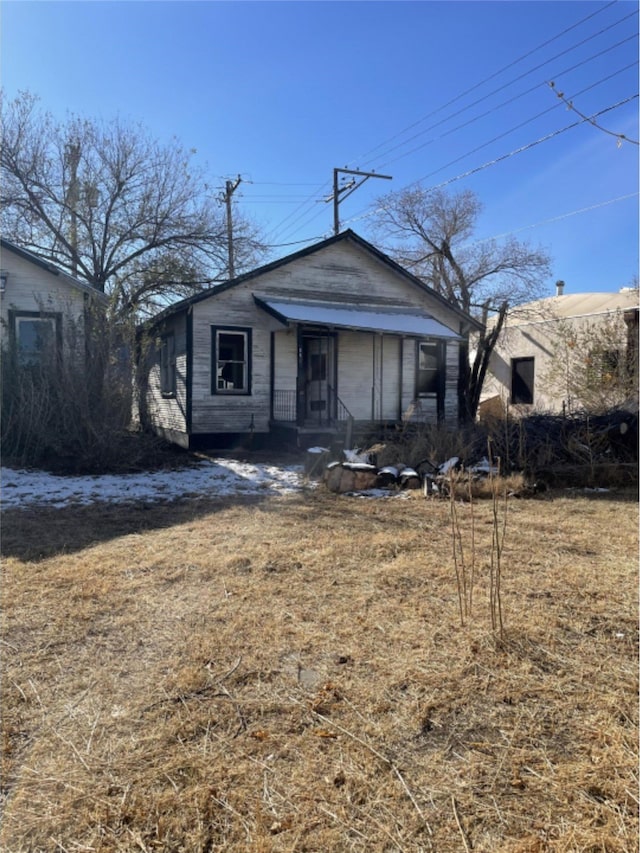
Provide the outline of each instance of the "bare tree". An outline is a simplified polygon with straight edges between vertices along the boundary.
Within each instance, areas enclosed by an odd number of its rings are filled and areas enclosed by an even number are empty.
[[[486,325],[489,316],[496,316],[490,329],[481,331],[475,344],[471,362],[467,348],[463,348],[460,364],[460,416],[462,420],[474,420],[489,361],[503,326],[508,307],[532,299],[539,295],[543,281],[550,273],[550,260],[545,252],[513,239],[500,243],[495,240],[470,243],[482,206],[476,195],[468,190],[451,196],[441,190],[424,190],[419,188],[390,194],[382,199],[375,223],[376,230],[386,243],[391,239],[394,244],[390,252],[403,266],[410,269],[437,292],[454,304]]]
[[[610,312],[598,320],[583,319],[579,320],[561,319],[556,321],[555,332],[551,346],[551,355],[544,379],[549,388],[562,397],[569,411],[581,411],[591,414],[601,414],[626,405],[638,398],[638,368],[636,347],[630,325],[633,321],[627,318],[623,310]]]
[[[224,277],[228,263],[225,213],[203,174],[193,163],[194,150],[187,151],[174,139],[165,146],[150,138],[143,128],[116,120],[104,123],[72,116],[61,123],[39,110],[37,98],[28,92],[1,104],[2,142],[0,158],[2,211],[0,222],[4,234],[18,245],[28,249],[111,296],[117,313],[144,312]],[[240,270],[255,262],[263,251],[255,228],[236,214],[234,218],[235,267]]]

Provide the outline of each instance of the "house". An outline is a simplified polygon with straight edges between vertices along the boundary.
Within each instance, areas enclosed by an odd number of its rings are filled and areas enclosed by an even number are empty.
[[[548,412],[553,413],[596,410],[629,403],[637,405],[638,315],[638,289],[624,288],[618,292],[601,292],[564,294],[564,282],[558,282],[556,295],[516,307],[508,313],[490,362],[481,397],[480,414],[502,414],[508,409],[517,414]]]
[[[456,425],[458,417],[458,372],[469,330],[479,324],[352,231],[347,231],[166,308],[145,329],[147,345],[141,401],[142,417],[156,433],[184,447],[210,446],[231,435],[275,435],[301,446],[322,436],[331,435],[349,420],[356,424],[377,424],[415,421]]]
[[[66,274],[47,261],[1,237],[0,245],[0,347],[15,354],[20,365],[47,362],[53,356],[66,358],[73,352],[75,356],[84,357],[83,340],[89,308],[92,304],[106,305],[105,296],[89,285]]]

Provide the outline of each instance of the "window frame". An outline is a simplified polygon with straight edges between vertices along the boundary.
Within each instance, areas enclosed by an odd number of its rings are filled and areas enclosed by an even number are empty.
[[[510,405],[533,405],[535,398],[535,356],[526,356],[511,359],[510,386]],[[530,363],[531,368],[530,383],[517,371],[518,366]],[[522,388],[526,389],[527,393],[523,395]]]
[[[45,354],[42,350],[38,351],[41,357],[36,358],[26,358],[21,353],[19,328],[21,321],[31,321],[46,322],[52,326],[53,332],[53,344],[54,364],[61,357],[62,347],[61,314],[56,312],[9,310],[10,339],[17,365],[21,367],[48,366],[49,362],[45,361],[42,356]]]
[[[445,379],[446,362],[444,352],[444,346],[442,341],[426,340],[417,340],[416,359],[416,386],[415,395],[417,399],[440,399],[443,395]],[[428,347],[434,350],[434,354],[436,361],[435,367],[427,369],[421,368],[420,363],[421,355],[423,347]],[[420,375],[427,372],[434,374],[430,384],[434,387],[428,391],[421,391]]]
[[[215,396],[250,396],[252,385],[252,328],[235,326],[211,326],[211,394]],[[223,359],[219,358],[219,339],[224,334],[242,336],[244,343],[244,358],[242,362],[237,360]],[[242,364],[244,384],[242,388],[228,388],[220,387],[221,378],[218,374],[222,369],[221,362],[228,363]]]
[[[176,397],[177,381],[175,335],[172,331],[161,336],[160,345],[160,389],[161,395],[165,398],[172,398]]]

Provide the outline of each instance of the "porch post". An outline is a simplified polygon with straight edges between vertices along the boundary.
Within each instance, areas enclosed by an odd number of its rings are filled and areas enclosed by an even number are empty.
[[[306,405],[305,401],[304,380],[304,361],[303,338],[300,325],[297,326],[297,364],[296,387],[296,421],[298,426],[304,425],[305,409]]]

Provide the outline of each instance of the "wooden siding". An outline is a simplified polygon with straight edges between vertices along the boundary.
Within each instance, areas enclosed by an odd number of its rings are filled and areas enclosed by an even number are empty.
[[[85,291],[79,287],[75,287],[66,276],[59,276],[20,256],[9,250],[3,249],[1,263],[2,270],[8,273],[6,289],[0,298],[0,342],[2,346],[7,346],[9,338],[9,312],[48,312],[60,315],[62,322],[62,338],[64,350],[68,350],[71,341],[79,355],[83,355],[82,343],[84,331]]]
[[[194,302],[188,309],[192,312],[191,415],[190,425],[184,418],[183,398],[179,392],[174,400],[159,399],[156,391],[152,396],[157,424],[173,429],[190,428],[191,434],[269,432],[273,391],[296,392],[298,367],[298,328],[289,328],[255,304],[254,295],[264,298],[276,296],[364,304],[373,300],[380,304],[403,306],[426,313],[458,332],[459,317],[362,248],[349,242],[333,244],[311,255],[301,257]],[[336,329],[337,395],[356,420],[394,421],[402,416],[420,420],[437,421],[436,400],[415,404],[416,339],[396,335]],[[212,327],[251,330],[250,394],[212,393]],[[448,344],[445,412],[447,420],[457,414],[458,343]],[[152,385],[159,388],[159,374],[151,372]]]
[[[395,336],[386,335],[379,338],[380,347],[381,367],[380,382],[381,404],[380,418],[385,421],[398,421],[401,415],[400,398],[400,389],[401,367],[400,363],[401,339]]]
[[[374,336],[370,334],[354,332],[344,332],[339,335],[337,349],[338,367],[337,390],[338,395],[345,407],[356,420],[372,420],[372,399],[374,376]]]
[[[281,391],[288,391],[295,392],[297,383],[297,335],[295,329],[288,329],[284,332],[275,332],[274,372],[274,389]]]
[[[368,299],[375,299],[394,306],[402,305],[424,311],[451,328],[458,331],[459,321],[445,306],[431,298],[428,293],[422,293],[419,289],[362,248],[349,243],[337,243],[311,256],[297,259],[284,266],[266,273],[252,283],[252,290],[258,295],[324,299],[328,302],[353,302],[366,303]]]
[[[248,282],[221,293],[217,297],[197,303],[193,307],[192,430],[193,434],[225,432],[229,433],[268,432],[270,412],[271,354],[271,332],[284,329],[282,324],[268,315],[256,305],[253,299],[254,282]],[[242,395],[212,394],[212,326],[223,328],[248,328],[252,330],[250,375],[251,387],[250,394]]]
[[[153,428],[160,432],[165,431],[187,434],[187,357],[186,312],[168,319],[157,331],[154,339],[147,342],[149,348],[146,360],[148,367],[146,397],[146,415]],[[173,333],[174,337],[176,364],[176,394],[170,397],[162,394],[160,380],[160,343],[162,336]]]

